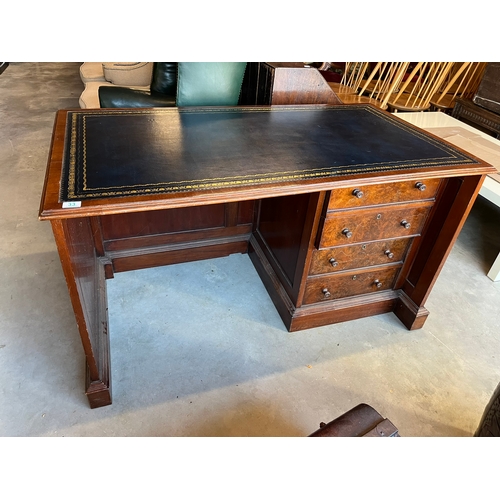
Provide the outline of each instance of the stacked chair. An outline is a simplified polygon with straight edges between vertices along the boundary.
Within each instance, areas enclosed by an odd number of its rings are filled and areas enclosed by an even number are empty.
[[[357,95],[362,83],[364,76],[368,69],[370,63],[366,62],[346,62],[345,64],[340,83],[333,82],[329,82],[329,84],[332,89],[338,95],[346,96],[349,95]]]
[[[448,112],[452,112],[457,99],[472,99],[477,90],[484,74],[486,67],[486,63],[482,62],[465,62],[461,63],[454,63],[447,80],[442,87],[432,98],[430,102],[432,109]]]
[[[383,91],[389,83],[389,76],[392,76],[392,66],[398,63],[377,63],[374,65],[368,62],[347,62],[340,83],[329,83],[330,86],[344,104],[361,103],[369,103],[386,110],[388,106],[376,97],[381,96]]]
[[[406,62],[379,62],[374,65],[368,78],[364,80],[363,85],[359,92],[360,96],[365,96],[379,103],[378,108],[387,109],[387,101],[389,97],[398,91],[409,67],[410,63]]]
[[[398,91],[384,97],[383,102],[388,105],[388,110],[392,112],[403,111],[425,111],[430,109],[430,101],[447,77],[453,65],[451,62],[418,62],[414,66],[410,73],[406,74],[399,87]]]
[[[420,111],[437,110],[451,113],[457,98],[470,98],[477,90],[485,71],[486,63],[470,62],[418,62],[414,63],[406,62],[379,62],[375,63],[359,62],[345,63],[345,69],[340,83],[329,83],[344,104],[357,103],[370,103],[380,108],[391,112],[406,111],[416,112]]]

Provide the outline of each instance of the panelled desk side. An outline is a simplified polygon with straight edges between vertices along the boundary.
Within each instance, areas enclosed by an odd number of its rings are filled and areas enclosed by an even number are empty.
[[[39,217],[51,223],[86,358],[87,368],[86,393],[92,408],[111,404],[111,388],[106,283],[117,272],[248,252],[287,328],[297,330],[393,311],[408,329],[421,328],[428,314],[425,302],[470,210],[485,177],[493,169],[483,162],[465,165],[451,165],[437,169],[431,167],[250,186],[177,193],[85,200],[79,208],[63,209],[59,198],[67,109],[57,113],[40,208]],[[364,261],[357,250],[364,246],[382,251],[389,238],[377,236],[377,224],[394,219],[399,229],[390,228],[388,235],[397,239],[404,228],[398,218],[409,206],[411,214],[424,210],[420,226],[412,229],[411,242],[401,251],[398,243],[393,250],[397,264]],[[353,240],[336,240],[331,234],[335,225],[349,218],[356,227],[365,228],[367,234],[353,231]],[[330,262],[332,252],[339,248],[352,260],[337,275],[325,270],[325,259]],[[371,274],[380,269],[394,281],[370,292],[352,288],[356,277],[356,287],[363,286],[363,280],[378,280]],[[338,205],[342,193],[349,194],[360,187],[366,194],[361,198],[350,198]],[[424,180],[436,188],[430,195],[413,188]],[[387,193],[408,191],[412,194],[400,199],[387,198]],[[339,289],[347,290],[336,296]],[[147,226],[149,231],[137,230]]]
[[[432,133],[434,129],[440,129],[445,128],[449,130],[448,134],[456,134],[460,135],[462,131],[482,138],[492,144],[496,151],[500,146],[500,141],[497,139],[457,119],[442,112],[436,112],[414,113],[398,113],[398,117],[408,122]],[[500,182],[499,178],[500,166],[497,153],[497,163],[489,159],[496,168],[496,175],[488,175],[485,179],[479,194],[500,208]],[[488,272],[487,275],[492,281],[500,281],[500,251]],[[472,142],[471,147],[476,150],[478,149]],[[481,156],[481,149],[476,154]],[[474,153],[474,149],[469,152]]]

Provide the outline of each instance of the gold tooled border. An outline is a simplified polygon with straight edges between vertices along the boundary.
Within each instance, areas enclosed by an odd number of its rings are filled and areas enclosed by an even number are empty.
[[[460,152],[450,144],[445,143],[401,122],[371,106],[356,106],[356,109],[363,109],[420,138],[447,153],[447,156],[431,158],[424,163],[414,159],[415,163],[390,162],[370,163],[306,170],[298,170],[217,178],[197,179],[189,181],[177,181],[118,186],[104,188],[88,188],[86,175],[87,117],[99,115],[122,115],[184,113],[225,113],[286,112],[311,110],[330,111],[341,109],[353,109],[352,105],[337,105],[332,107],[318,106],[299,107],[290,105],[285,108],[253,107],[220,108],[214,107],[205,109],[195,108],[168,108],[156,109],[144,108],[131,110],[127,109],[81,111],[71,112],[68,132],[70,136],[67,171],[67,200],[165,193],[185,192],[196,190],[204,190],[304,180],[322,177],[330,177],[360,173],[368,173],[410,168],[445,166],[459,163],[468,164],[478,163],[477,161]],[[76,189],[77,175],[78,123],[81,119],[82,192]],[[61,189],[64,184],[61,178]],[[64,164],[62,176],[65,171]]]

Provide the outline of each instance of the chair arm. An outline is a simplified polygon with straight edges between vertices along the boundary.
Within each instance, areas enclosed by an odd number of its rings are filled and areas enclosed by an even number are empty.
[[[99,87],[99,99],[101,108],[133,108],[156,107],[175,107],[175,96],[171,96],[157,93],[152,93],[148,91],[141,91],[123,87],[110,86]]]

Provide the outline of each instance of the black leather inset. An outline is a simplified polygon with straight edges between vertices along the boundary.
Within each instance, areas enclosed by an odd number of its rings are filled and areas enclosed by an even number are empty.
[[[342,175],[429,167],[436,168],[459,164],[473,164],[478,162],[444,141],[429,135],[371,106],[339,105],[330,107],[240,108],[171,108],[143,110],[85,110],[68,112],[67,135],[75,140],[67,141],[63,166],[62,199],[67,200],[212,189],[333,177]]]

